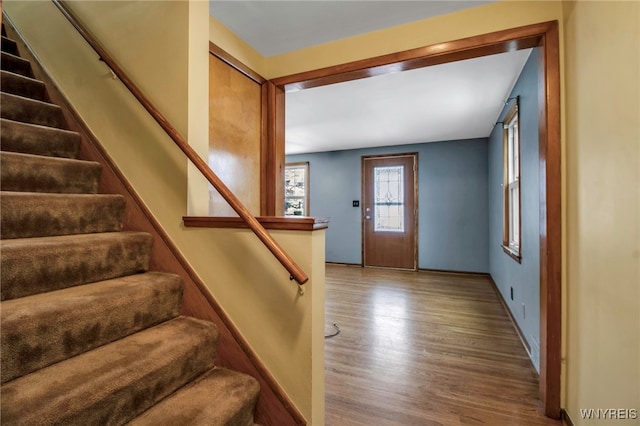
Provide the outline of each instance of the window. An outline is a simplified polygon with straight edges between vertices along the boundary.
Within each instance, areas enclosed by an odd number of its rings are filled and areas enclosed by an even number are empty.
[[[504,167],[504,182],[503,186],[504,194],[504,214],[503,237],[503,248],[505,252],[519,262],[521,258],[521,228],[520,223],[521,219],[520,210],[520,151],[519,126],[518,97],[516,101],[505,117],[503,124],[503,145]]]
[[[309,189],[309,162],[295,163],[286,164],[285,169],[285,207],[284,211],[286,216],[308,216],[309,212],[309,203],[308,199]]]
[[[404,165],[394,166],[374,167],[374,195],[375,193],[374,208],[375,213],[374,228],[374,232],[404,232]]]

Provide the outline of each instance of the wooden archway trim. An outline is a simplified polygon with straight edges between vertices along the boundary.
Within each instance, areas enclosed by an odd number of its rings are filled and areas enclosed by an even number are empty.
[[[541,39],[547,28],[553,22],[547,22],[451,41],[351,62],[277,78],[272,80],[273,84],[283,88],[287,92],[305,89],[363,78],[387,74],[478,57],[535,47],[541,45]]]
[[[539,79],[544,83],[539,86],[539,113],[540,229],[540,397],[545,415],[554,418],[560,418],[561,366],[561,269],[562,262],[561,235],[561,164],[559,33],[557,21],[550,21],[427,46],[277,78],[267,82],[269,99],[268,137],[271,154],[268,170],[271,203],[269,214],[276,215],[281,214],[279,196],[283,189],[285,108],[285,92],[299,90],[401,71],[539,46]]]

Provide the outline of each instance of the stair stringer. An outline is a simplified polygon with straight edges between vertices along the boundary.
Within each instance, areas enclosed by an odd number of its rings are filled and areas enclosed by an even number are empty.
[[[120,194],[125,198],[125,210],[123,230],[134,230],[149,233],[153,238],[149,270],[173,273],[180,276],[184,282],[184,290],[181,314],[213,322],[219,329],[219,343],[216,356],[216,365],[234,370],[254,377],[260,383],[260,394],[256,405],[254,417],[257,424],[266,426],[307,425],[306,420],[252,349],[236,327],[184,257],[98,140],[49,75],[41,66],[37,58],[10,24],[6,21],[5,26],[8,36],[17,41],[21,56],[31,61],[34,77],[39,80],[45,82],[51,102],[60,106],[70,130],[79,133],[81,137],[79,153],[79,158],[100,163],[103,168],[98,190],[99,193]]]

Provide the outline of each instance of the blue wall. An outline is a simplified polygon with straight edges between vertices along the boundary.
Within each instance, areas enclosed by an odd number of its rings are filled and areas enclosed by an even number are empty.
[[[354,150],[349,150],[287,156],[286,162],[308,161],[310,165],[310,215],[317,217],[330,217],[331,221],[326,236],[326,261],[333,262],[361,264],[361,209],[352,207],[352,200],[361,200],[361,157],[367,155],[418,152],[419,268],[475,272],[489,272],[488,241],[488,161],[488,147],[486,139],[473,139]]]
[[[502,126],[496,125],[489,139],[489,271],[531,348],[531,356],[534,364],[539,370],[539,323],[540,319],[539,300],[539,284],[540,280],[539,265],[539,205],[538,96],[538,51],[534,49],[523,69],[510,97],[520,96],[519,114],[520,124],[521,198],[521,249],[522,263],[519,264],[502,251],[502,219],[503,197],[502,189],[503,177]],[[506,106],[499,119],[500,122],[512,104]],[[510,287],[514,289],[514,301],[510,297]],[[526,310],[523,318],[523,303]]]

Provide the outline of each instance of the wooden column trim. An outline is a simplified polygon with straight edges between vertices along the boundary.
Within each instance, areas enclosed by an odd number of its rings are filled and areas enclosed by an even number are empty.
[[[277,86],[282,86],[288,92],[369,77],[387,74],[478,57],[535,47],[539,45],[542,34],[544,34],[549,22],[510,29],[422,47],[366,59],[276,78],[271,81]]]
[[[545,415],[556,419],[561,417],[560,397],[561,387],[561,334],[562,328],[561,271],[562,267],[561,154],[560,86],[559,61],[559,35],[558,24],[554,21],[549,24],[541,40],[539,80],[543,85],[539,90],[539,146],[540,228],[540,334],[541,352],[540,363],[540,397],[543,403]]]
[[[262,214],[270,216],[282,216],[284,213],[284,180],[285,158],[285,93],[283,87],[277,86],[270,81],[266,83],[267,87],[267,132],[268,138],[267,142],[268,162],[265,168],[266,173],[265,177],[266,193],[267,198],[266,203],[266,211]]]
[[[272,181],[268,179],[269,174],[268,172],[273,156],[270,151],[271,148],[269,132],[269,98],[268,83],[264,82],[261,86],[261,118],[260,163],[260,214],[265,216],[269,215],[269,200],[274,199],[273,186]]]

